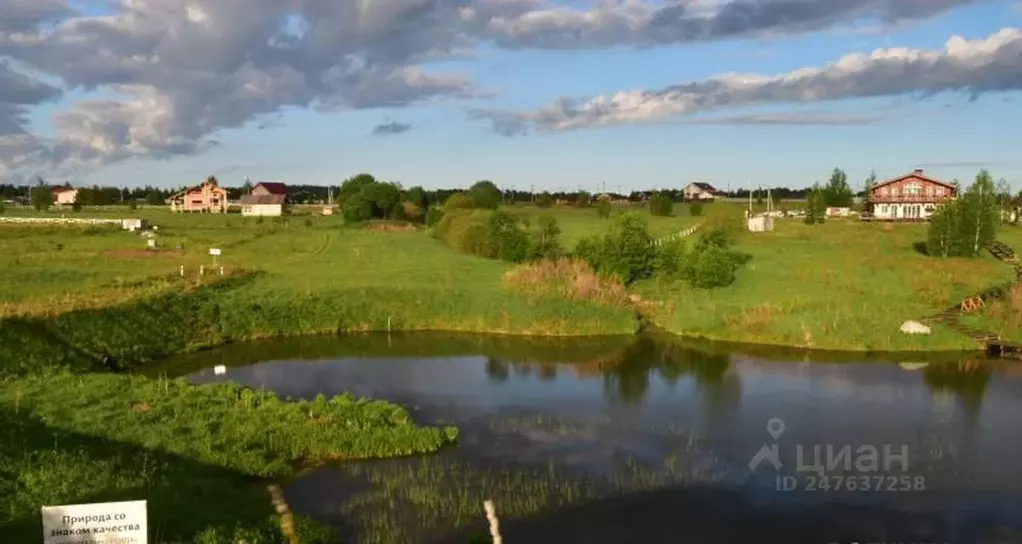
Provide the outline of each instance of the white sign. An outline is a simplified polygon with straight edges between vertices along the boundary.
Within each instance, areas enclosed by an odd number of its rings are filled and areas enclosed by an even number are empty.
[[[147,514],[146,501],[134,501],[55,506],[42,507],[43,544],[148,544]]]
[[[212,256],[220,256],[221,254],[221,249],[217,248],[211,248],[208,253]]]

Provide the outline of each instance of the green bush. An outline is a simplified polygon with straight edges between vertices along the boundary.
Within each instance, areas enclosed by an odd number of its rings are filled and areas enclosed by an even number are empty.
[[[462,193],[456,193],[447,198],[444,204],[443,211],[448,212],[455,210],[472,209],[476,207],[473,200],[469,195]]]
[[[697,217],[702,215],[703,209],[703,203],[696,201],[689,204],[689,212],[692,217]]]
[[[345,223],[355,223],[368,220],[373,217],[373,207],[372,203],[365,199],[361,192],[352,195],[345,200],[341,208],[342,215]]]
[[[589,207],[591,203],[592,199],[591,194],[585,191],[580,191],[577,195],[575,203],[576,207],[583,208]]]
[[[674,279],[679,277],[684,269],[687,257],[685,250],[685,244],[683,240],[676,238],[663,243],[657,250],[654,260],[654,271],[657,276],[667,279]]]
[[[554,260],[563,256],[564,252],[560,239],[561,230],[555,218],[551,216],[543,216],[539,218],[539,225],[537,230],[533,233],[531,247],[531,258],[535,260],[545,259],[548,260]]]
[[[432,227],[438,224],[444,215],[443,210],[435,206],[431,206],[427,208],[425,216],[426,225],[429,227]]]
[[[610,217],[612,210],[612,206],[608,199],[599,199],[597,202],[596,209],[599,217],[605,219]]]
[[[733,241],[732,234],[727,229],[718,227],[703,232],[699,237],[691,253],[685,256],[680,273],[692,286],[705,289],[723,287],[733,283],[737,266],[743,261],[743,256],[730,251],[729,248]]]
[[[734,257],[726,250],[719,247],[710,245],[701,251],[695,252],[691,258],[688,280],[695,287],[706,289],[726,286],[733,283],[736,264]]]
[[[487,239],[489,247],[486,255],[512,262],[523,262],[530,253],[530,246],[528,234],[522,227],[518,219],[503,211],[496,211],[491,214],[487,226]]]
[[[502,202],[503,194],[501,190],[492,182],[488,180],[482,180],[472,185],[468,192],[468,196],[472,203],[472,207],[483,209],[497,209]]]
[[[650,212],[652,216],[667,217],[673,215],[674,202],[669,196],[663,193],[657,192],[650,197]]]
[[[535,205],[540,208],[549,208],[553,206],[554,202],[553,196],[546,192],[543,193],[535,197]]]
[[[72,203],[72,210],[75,212],[81,212],[81,211],[83,207],[82,203],[77,200]]]
[[[655,262],[657,250],[652,237],[649,233],[644,219],[636,214],[625,214],[602,240],[586,238],[580,241],[575,251],[576,256],[585,260],[599,273],[617,276],[625,285],[640,279],[652,277],[655,271]]]

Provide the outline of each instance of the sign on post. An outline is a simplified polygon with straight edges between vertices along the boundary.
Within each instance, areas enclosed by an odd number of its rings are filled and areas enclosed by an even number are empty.
[[[220,256],[221,254],[221,249],[217,248],[210,248],[209,253],[209,255],[214,256]]]
[[[100,544],[108,543],[129,544],[148,544],[147,511],[145,500],[42,507],[43,544],[68,544],[81,542]]]

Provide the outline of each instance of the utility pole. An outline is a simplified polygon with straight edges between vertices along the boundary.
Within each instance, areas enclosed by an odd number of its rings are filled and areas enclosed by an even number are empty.
[[[530,200],[534,205],[535,198],[535,194],[534,187],[535,186],[530,184]]]

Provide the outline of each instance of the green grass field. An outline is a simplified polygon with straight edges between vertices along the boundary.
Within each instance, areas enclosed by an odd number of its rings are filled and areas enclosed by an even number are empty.
[[[158,225],[159,252],[145,252],[145,238],[113,228],[0,226],[0,251],[12,258],[2,261],[0,273],[13,280],[0,284],[0,316],[36,316],[120,304],[139,297],[183,289],[182,284],[198,281],[198,266],[213,267],[210,246],[223,249],[219,262],[228,271],[259,271],[249,282],[218,297],[224,337],[243,338],[351,330],[447,330],[508,333],[593,334],[630,333],[635,327],[633,310],[614,305],[524,293],[506,288],[500,279],[513,265],[458,253],[420,231],[386,231],[343,227],[340,216],[291,216],[284,222],[268,218],[262,222],[236,215],[176,215],[162,209],[95,213],[99,216],[142,216]],[[850,350],[946,349],[975,348],[972,340],[938,326],[930,336],[908,336],[897,331],[902,322],[932,314],[981,289],[1011,279],[1011,270],[988,256],[978,260],[936,260],[921,254],[916,246],[925,239],[925,225],[885,225],[843,220],[810,227],[795,219],[783,219],[773,233],[741,235],[737,248],[752,257],[732,286],[710,291],[696,290],[679,283],[646,282],[635,287],[645,298],[664,302],[653,320],[670,332],[730,340]],[[509,210],[534,224],[541,215],[554,215],[561,226],[564,245],[570,249],[584,236],[606,232],[613,220],[599,218],[594,208],[512,206]],[[690,217],[687,205],[676,205],[676,217],[651,217],[640,205],[627,208],[644,213],[654,235],[668,235],[698,223],[734,204],[718,203],[705,206],[704,217]],[[1022,229],[1005,226],[1000,238],[1022,251]],[[986,320],[993,328],[1010,329],[1011,324],[992,314]],[[176,278],[181,265],[186,266],[186,281]]]
[[[1012,270],[987,254],[981,259],[934,259],[921,254],[915,246],[925,240],[925,225],[901,224],[889,225],[843,220],[810,227],[795,219],[777,221],[775,232],[742,235],[736,249],[753,257],[739,272],[734,285],[711,291],[692,289],[678,283],[663,286],[651,281],[639,287],[646,297],[663,299],[666,305],[656,314],[656,321],[670,332],[726,340],[848,350],[917,350],[976,349],[976,342],[948,329],[935,325],[932,335],[905,335],[898,330],[901,323],[936,313],[985,288],[1014,278]]]

